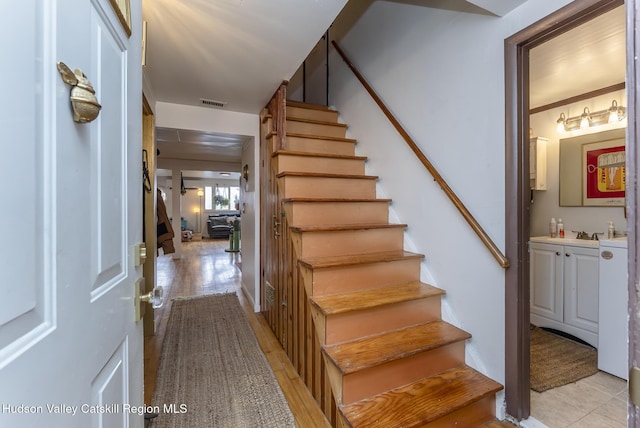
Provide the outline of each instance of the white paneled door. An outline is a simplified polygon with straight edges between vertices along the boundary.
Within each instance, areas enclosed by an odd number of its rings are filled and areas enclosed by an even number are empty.
[[[142,87],[140,57],[141,0],[24,0],[1,1],[0,54],[3,59],[0,74],[0,190],[0,363],[0,427],[114,427],[143,427],[142,324],[134,320],[134,285],[143,271],[133,263],[133,248],[141,239],[141,147]],[[61,60],[72,70],[79,69],[86,75],[102,108],[96,120],[86,123],[75,123],[70,97],[72,86],[63,82],[56,65]],[[115,6],[124,10],[122,21],[115,12]],[[131,35],[124,28],[128,19]]]

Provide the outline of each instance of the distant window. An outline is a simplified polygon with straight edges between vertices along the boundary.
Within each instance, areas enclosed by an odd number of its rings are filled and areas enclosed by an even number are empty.
[[[214,188],[210,186],[205,186],[205,210],[236,210],[239,208],[240,190],[239,186],[217,186]]]
[[[207,210],[211,210],[213,209],[212,202],[212,187],[210,186],[205,186],[204,193],[205,191],[205,204],[204,209]]]

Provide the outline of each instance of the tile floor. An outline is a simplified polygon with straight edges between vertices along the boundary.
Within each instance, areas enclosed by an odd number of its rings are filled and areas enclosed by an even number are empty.
[[[576,382],[546,391],[542,393],[531,391],[531,416],[550,428],[627,428],[627,381],[603,372],[599,372],[594,375]]]

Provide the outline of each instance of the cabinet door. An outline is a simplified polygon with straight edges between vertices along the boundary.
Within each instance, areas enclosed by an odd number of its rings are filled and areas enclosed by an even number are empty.
[[[544,317],[561,322],[563,321],[563,265],[562,246],[558,245],[538,243],[530,243],[530,306],[531,312]]]
[[[564,258],[565,310],[564,319],[565,323],[594,333],[598,333],[598,291],[599,269],[598,249],[564,246]]]

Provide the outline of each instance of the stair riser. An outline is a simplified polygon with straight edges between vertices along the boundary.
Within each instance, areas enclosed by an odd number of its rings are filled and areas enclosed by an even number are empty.
[[[310,198],[375,198],[376,193],[375,180],[367,179],[335,178],[311,177],[289,176],[278,178],[280,185],[280,189],[283,189],[283,198],[305,197]]]
[[[286,107],[286,116],[304,119],[310,119],[319,121],[332,122],[337,122],[338,118],[338,111],[333,111],[310,109],[288,105]]]
[[[341,174],[364,175],[365,171],[365,161],[361,159],[327,158],[322,158],[316,157],[288,155],[282,154],[275,157],[275,162],[276,174],[287,171],[292,172],[320,173],[333,174]]]
[[[340,138],[345,138],[346,134],[346,127],[327,124],[320,124],[304,122],[300,122],[292,120],[287,120],[286,127],[286,132],[290,133],[317,136],[322,136]]]
[[[425,425],[415,425],[415,428],[448,428],[456,426],[465,427],[476,427],[495,418],[495,393],[480,400],[437,420]]]
[[[345,155],[355,156],[355,142],[305,138],[301,137],[287,136],[285,145],[287,150],[314,153]],[[274,147],[271,151],[275,151]]]
[[[407,283],[419,280],[421,259],[414,258],[387,262],[354,265],[317,269],[313,270],[305,267],[301,268],[305,286],[309,288],[307,291],[310,296],[317,296],[352,292],[367,289]]]
[[[362,399],[394,388],[400,385],[405,385],[448,369],[462,365],[465,358],[465,347],[464,342],[456,342],[401,359],[364,370],[348,374],[342,377],[342,404],[349,404]]]
[[[289,224],[293,226],[343,224],[379,224],[388,222],[389,203],[384,201],[379,202],[293,202],[284,204],[285,213],[289,220]]]
[[[392,251],[398,251],[403,248],[404,228],[394,228],[370,229],[338,231],[292,233],[292,237],[299,258],[349,255],[354,254],[365,254]]]
[[[378,307],[325,316],[312,304],[312,310],[321,345],[332,345],[363,337],[381,333],[396,329],[433,321],[440,319],[440,296],[386,305]]]

